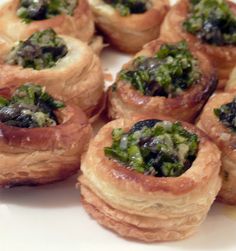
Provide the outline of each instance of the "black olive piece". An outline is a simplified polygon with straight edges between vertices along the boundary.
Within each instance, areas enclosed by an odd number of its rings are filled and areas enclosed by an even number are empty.
[[[147,126],[145,127],[152,128],[157,122],[161,122],[161,120],[153,119],[149,119],[151,120],[146,120],[140,121],[134,124],[132,128],[129,131],[129,133],[135,133],[133,132],[138,131],[140,130],[144,127]]]
[[[144,13],[146,10],[146,4],[143,2],[134,2],[134,3],[130,5],[130,12],[133,13],[138,13],[136,14],[140,13]]]
[[[39,2],[33,4],[28,7],[28,15],[30,19],[35,20],[42,20],[46,18],[47,8],[46,1],[42,0],[37,1]]]
[[[156,81],[152,81],[149,83],[148,84],[145,89],[145,95],[151,96],[155,97],[153,96],[163,96],[167,97],[168,95],[162,86],[160,86]]]
[[[202,29],[199,33],[198,36],[202,41],[212,44],[219,45],[223,45],[224,43],[224,39],[221,30],[220,30],[218,25],[217,22],[209,22],[209,21],[204,23]]]
[[[5,106],[0,109],[0,121],[4,123],[5,122],[9,120],[15,119],[17,117],[21,114],[21,110],[20,108],[10,107]]]
[[[64,56],[67,52],[67,51],[64,45],[58,47],[50,46],[46,46],[42,48],[42,52],[45,53],[51,53],[55,59],[56,58],[62,56]]]

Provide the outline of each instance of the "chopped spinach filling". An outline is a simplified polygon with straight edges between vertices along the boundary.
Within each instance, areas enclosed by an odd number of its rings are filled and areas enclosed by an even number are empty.
[[[10,99],[7,99],[1,96],[0,97],[0,121],[10,126],[14,126],[24,128],[46,127],[53,126],[58,124],[57,118],[54,111],[65,106],[61,101],[54,100],[53,97],[48,94],[43,87],[33,84],[24,84],[16,90]]]
[[[141,56],[135,59],[132,64],[131,69],[125,69],[120,72],[119,78],[128,82],[136,89],[146,96],[157,96],[174,97],[181,94],[185,90],[194,84],[198,82],[200,75],[198,64],[197,60],[193,56],[189,50],[186,42],[182,41],[176,44],[163,44],[159,50],[154,57],[149,57]]]
[[[230,128],[234,131],[236,131],[236,97],[235,97],[232,102],[225,104],[218,108],[214,109],[214,113],[219,119],[223,125],[229,128]]]
[[[112,146],[104,148],[105,155],[109,158],[116,160],[126,166],[126,168],[148,175],[159,177],[178,177],[191,167],[193,161],[195,160],[199,143],[198,136],[185,130],[179,122],[173,123],[167,121],[151,120],[145,120],[137,123],[127,132],[125,132],[120,128],[114,129],[112,133]]]
[[[75,7],[76,9],[77,4],[77,0],[21,0],[17,12],[17,16],[21,18],[24,21],[28,23],[34,20],[43,20],[62,14],[71,15],[72,17]]]
[[[118,11],[121,16],[127,16],[131,14],[138,14],[146,12],[147,10],[148,1],[146,0],[104,0],[107,4],[111,5]]]
[[[225,0],[192,0],[191,2],[189,14],[187,18],[183,24],[183,27],[186,31],[195,35],[204,42],[209,44],[221,46],[222,45],[236,45],[236,17],[230,9],[228,5]]]
[[[40,70],[53,67],[59,59],[63,57],[67,54],[68,50],[66,45],[63,39],[57,36],[54,30],[50,29],[46,29],[48,30],[40,31],[36,32],[25,41],[21,41],[14,47],[12,49],[8,56],[7,61],[8,64],[19,65],[25,68],[32,68],[38,70]]]

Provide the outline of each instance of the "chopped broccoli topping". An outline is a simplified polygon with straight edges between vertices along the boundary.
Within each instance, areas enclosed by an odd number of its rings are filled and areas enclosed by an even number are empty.
[[[200,38],[205,43],[221,46],[219,45],[236,45],[236,18],[225,0],[194,0],[191,5],[188,17],[183,24],[184,29],[188,32],[193,34]]]
[[[59,123],[53,111],[64,107],[64,104],[60,101],[54,100],[41,86],[33,84],[24,84],[15,91],[10,100],[0,96],[0,121],[8,125],[13,126],[25,128],[44,127],[53,126]]]
[[[182,41],[176,44],[163,44],[159,50],[154,57],[149,57],[141,56],[135,59],[132,64],[131,69],[126,69],[121,71],[119,77],[122,80],[124,80],[132,84],[133,87],[138,90],[143,94],[149,96],[161,96],[172,97],[176,96],[180,94],[198,81],[200,77],[197,61],[190,52],[186,43]]]
[[[138,14],[143,13],[147,11],[147,0],[104,0],[106,3],[111,5],[118,11],[121,16],[127,16],[131,14]]]
[[[24,22],[28,23],[34,20],[41,20],[48,19],[54,16],[61,15],[59,14],[73,15],[74,10],[77,5],[77,0],[21,0],[17,12],[17,16],[21,18]]]
[[[109,158],[113,159],[123,164],[129,169],[148,175],[160,177],[174,177],[179,176],[184,173],[187,169],[191,167],[192,163],[196,157],[199,141],[197,135],[189,132],[183,128],[179,122],[173,123],[167,121],[151,120],[145,120],[137,123],[128,132],[124,132],[121,128],[114,129],[112,133],[112,146],[104,148],[105,155]]]
[[[17,46],[13,47],[7,59],[7,64],[16,64],[21,66],[24,68],[32,68],[38,70],[40,70],[53,67],[59,59],[63,57],[67,54],[68,50],[66,45],[63,39],[57,36],[57,34],[51,29],[46,29],[48,30],[40,31],[36,32],[25,41],[20,41]]]
[[[234,131],[236,131],[236,97],[235,97],[232,102],[225,104],[218,108],[214,109],[214,113],[225,126],[232,129]]]

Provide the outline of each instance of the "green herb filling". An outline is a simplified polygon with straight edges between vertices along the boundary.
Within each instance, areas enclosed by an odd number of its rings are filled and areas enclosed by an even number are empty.
[[[57,36],[57,34],[51,29],[47,29],[47,30],[36,32],[25,41],[21,41],[14,47],[12,49],[8,56],[7,62],[8,64],[19,65],[25,68],[32,68],[38,70],[40,70],[53,67],[59,59],[64,57],[68,51],[67,47],[63,39]]]
[[[76,9],[77,4],[77,0],[21,0],[17,12],[17,16],[21,18],[24,21],[28,23],[34,20],[43,20],[62,14],[71,15],[72,17],[75,7]]]
[[[197,61],[193,56],[189,50],[186,42],[183,41],[176,44],[166,44],[162,45],[160,49],[154,57],[149,57],[141,56],[135,59],[132,64],[131,69],[127,69],[120,71],[119,78],[128,82],[136,89],[140,91],[143,94],[149,96],[157,96],[174,97],[181,94],[185,90],[194,84],[198,82],[200,75],[199,69]]]
[[[118,11],[121,16],[127,16],[131,14],[138,14],[143,13],[147,11],[148,1],[146,0],[104,0],[106,3],[111,5]]]
[[[65,106],[62,102],[53,99],[41,86],[33,84],[24,84],[16,90],[12,96],[9,100],[1,96],[0,97],[0,122],[8,125],[13,126],[24,128],[46,127],[50,126],[54,126],[58,124],[58,122],[54,111]]]
[[[186,31],[195,35],[204,42],[211,44],[220,46],[221,45],[236,45],[236,17],[230,9],[228,4],[223,0],[192,0],[190,9],[188,17],[183,24],[183,26]]]
[[[191,167],[192,163],[196,157],[199,141],[197,135],[189,132],[183,128],[179,122],[173,123],[167,121],[151,120],[145,120],[137,123],[128,132],[124,132],[122,128],[114,129],[112,133],[112,138],[113,142],[111,147],[105,147],[104,150],[106,156],[119,162],[126,166],[126,168],[148,175],[160,177],[174,177],[179,176],[184,173],[187,169]]]
[[[232,102],[228,103],[223,105],[219,108],[214,109],[214,113],[225,126],[232,129],[232,130],[236,131],[236,97],[235,97]]]

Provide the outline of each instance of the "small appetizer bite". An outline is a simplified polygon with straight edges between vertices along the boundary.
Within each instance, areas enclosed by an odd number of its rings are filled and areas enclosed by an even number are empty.
[[[28,38],[33,33],[37,31],[52,28],[59,34],[67,35],[75,37],[85,42],[91,41],[94,33],[94,25],[91,11],[87,0],[16,0],[12,0],[5,4],[0,10],[0,35],[14,42],[20,40]]]
[[[218,196],[219,200],[226,203],[236,205],[236,91],[231,93],[220,93],[213,96],[208,102],[204,108],[203,112],[197,125],[200,128],[207,133],[207,134],[218,146],[222,152],[222,168],[221,172],[223,180],[222,187]]]
[[[86,150],[88,141],[91,135],[91,128],[85,115],[77,106],[56,100],[46,92],[45,88],[41,86],[33,84],[25,84],[14,90],[7,88],[0,89],[0,129],[1,133],[0,142],[1,155],[0,170],[0,187],[6,187],[20,185],[30,185],[43,184],[63,179],[73,174],[79,169],[80,163],[80,156]]]
[[[236,59],[236,4],[229,1],[221,0],[181,0],[172,8],[166,17],[161,29],[161,37],[167,41],[174,42],[183,39],[187,40],[191,44],[195,44],[196,47],[201,46],[208,55],[218,72],[219,83],[217,88],[224,88],[225,85],[229,77],[230,72],[235,65]]]
[[[88,46],[79,40],[66,36],[59,36],[51,29],[33,33],[27,40],[20,41],[10,50],[3,56],[3,63],[0,67],[0,79],[1,77],[0,87],[4,87],[28,82],[43,83],[47,90],[57,98],[64,101],[70,100],[77,104],[90,118],[95,116],[100,112],[103,107],[104,100],[103,81],[103,75],[100,61]]]
[[[147,117],[137,117],[128,119],[119,119],[106,124],[90,142],[88,151],[83,158],[81,166],[82,173],[79,178],[82,205],[99,223],[113,230],[122,236],[148,242],[175,240],[183,239],[193,234],[204,219],[220,188],[221,180],[219,175],[220,165],[220,151],[203,133],[192,125],[186,123],[167,120],[159,120]]]
[[[109,117],[114,118],[124,117],[128,118],[136,114],[164,115],[185,121],[193,121],[209,97],[216,87],[216,79],[214,70],[206,56],[199,50],[188,46],[186,42],[182,41],[177,43],[170,44],[159,40],[155,40],[144,46],[142,51],[137,54],[132,60],[125,65],[118,75],[115,83],[110,88],[108,92],[109,100],[108,109]]]
[[[124,52],[130,53],[134,53],[140,50],[144,44],[158,37],[159,35],[160,26],[169,8],[169,0],[127,0],[129,1],[121,0],[89,0],[93,12],[95,17],[95,22],[100,29],[106,36],[108,41],[116,48]]]

